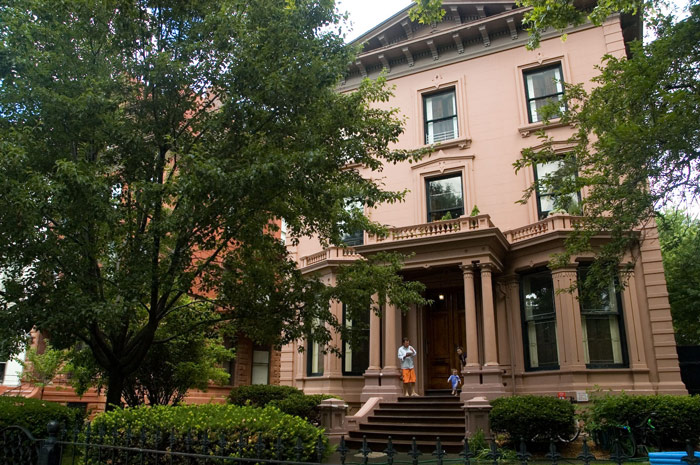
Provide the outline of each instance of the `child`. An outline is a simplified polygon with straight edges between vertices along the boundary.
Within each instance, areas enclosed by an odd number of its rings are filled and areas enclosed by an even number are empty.
[[[457,388],[461,383],[461,379],[458,374],[458,370],[454,369],[452,369],[452,374],[448,379],[448,383],[451,383],[452,388],[452,392],[450,393],[454,396],[457,396]]]

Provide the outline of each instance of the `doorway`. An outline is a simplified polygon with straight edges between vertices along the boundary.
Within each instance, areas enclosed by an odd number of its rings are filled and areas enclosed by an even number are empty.
[[[465,347],[465,300],[463,288],[430,289],[425,296],[434,302],[424,308],[425,348],[426,374],[425,389],[450,389],[447,379],[451,374],[451,369],[455,368],[461,372],[461,367],[456,350],[457,346]]]

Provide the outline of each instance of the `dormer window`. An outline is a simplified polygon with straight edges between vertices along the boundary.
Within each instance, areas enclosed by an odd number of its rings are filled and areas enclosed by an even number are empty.
[[[431,144],[457,138],[458,134],[458,130],[455,91],[453,88],[439,93],[435,93],[423,96],[423,101],[425,128],[425,144]]]

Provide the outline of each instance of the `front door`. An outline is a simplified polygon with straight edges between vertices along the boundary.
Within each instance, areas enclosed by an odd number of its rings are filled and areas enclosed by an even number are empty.
[[[455,367],[461,374],[461,368],[456,350],[457,346],[465,347],[465,330],[464,290],[460,288],[449,288],[451,289],[431,290],[427,292],[427,297],[434,302],[424,309],[425,320],[424,324],[426,339],[426,376],[425,389],[449,389],[448,378],[451,374],[451,369]]]

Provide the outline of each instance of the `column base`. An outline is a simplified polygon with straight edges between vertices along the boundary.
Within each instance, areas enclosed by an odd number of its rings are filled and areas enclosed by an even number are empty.
[[[468,367],[463,368],[462,374],[464,379],[460,398],[463,403],[475,397],[484,397],[490,400],[496,398],[506,395],[506,391],[502,381],[503,371],[499,366]]]
[[[396,369],[386,369],[379,370],[367,370],[364,374],[365,382],[360,399],[363,403],[373,397],[381,397],[383,401],[390,402],[397,401],[398,397],[402,394],[402,385],[401,372]]]

